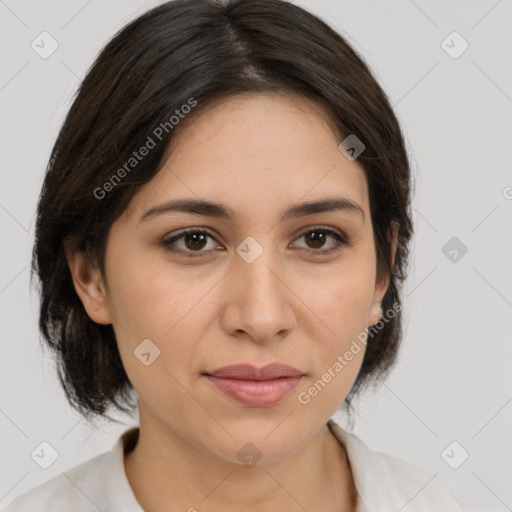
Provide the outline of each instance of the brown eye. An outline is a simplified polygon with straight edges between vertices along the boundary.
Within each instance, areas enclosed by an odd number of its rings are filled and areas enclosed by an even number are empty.
[[[207,242],[208,235],[201,233],[189,233],[184,235],[184,243],[186,247],[192,250],[198,250],[204,248]]]
[[[318,231],[311,231],[305,235],[307,242],[311,248],[318,249],[322,247],[325,243],[328,238],[324,232]]]
[[[301,247],[305,249],[310,249],[313,253],[324,254],[338,250],[341,245],[349,245],[347,239],[331,229],[315,227],[300,235],[298,239],[304,238],[307,247]],[[330,247],[326,249],[321,249],[325,246],[329,239],[333,240]]]
[[[209,252],[216,247],[221,247],[213,243],[212,242],[213,247],[206,249],[209,239],[214,240],[213,236],[208,233],[207,231],[195,229],[187,230],[169,238],[162,240],[161,243],[166,249],[172,252],[185,254],[189,256],[201,256],[205,253]],[[181,245],[177,243],[181,241]]]

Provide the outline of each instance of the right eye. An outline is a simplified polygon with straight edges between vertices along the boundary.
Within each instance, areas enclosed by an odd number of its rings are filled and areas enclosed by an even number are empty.
[[[209,253],[213,249],[206,250],[202,250],[208,243],[208,238],[215,240],[210,233],[202,229],[187,229],[175,235],[163,239],[161,243],[165,248],[171,252],[192,257],[202,256],[202,253]],[[176,242],[181,242],[181,248]],[[217,243],[216,248],[220,247]]]

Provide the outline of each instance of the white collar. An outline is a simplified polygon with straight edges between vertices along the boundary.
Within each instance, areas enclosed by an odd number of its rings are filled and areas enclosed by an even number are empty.
[[[351,468],[358,497],[358,506],[356,512],[384,512],[401,510],[405,512],[436,511],[461,511],[460,505],[442,481],[433,475],[405,461],[384,453],[372,450],[356,435],[345,430],[331,417],[327,424],[334,435],[345,448]],[[121,435],[111,451],[105,454],[110,460],[106,461],[109,472],[118,484],[114,490],[109,485],[109,510],[115,511],[144,512],[137,501],[126,475],[123,450],[131,450],[138,438],[139,427],[132,427]]]

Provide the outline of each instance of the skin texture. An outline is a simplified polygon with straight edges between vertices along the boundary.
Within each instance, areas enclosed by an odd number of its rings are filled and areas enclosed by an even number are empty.
[[[273,511],[350,511],[355,509],[355,488],[345,449],[333,436],[326,424],[350,391],[363,360],[364,348],[306,406],[296,399],[326,372],[365,328],[380,319],[375,304],[380,303],[390,281],[378,280],[367,184],[361,164],[347,159],[338,148],[341,141],[332,129],[323,110],[309,100],[290,94],[264,94],[239,95],[219,102],[191,122],[183,121],[161,171],[134,195],[128,208],[110,229],[106,253],[106,283],[79,252],[67,256],[76,289],[90,318],[100,324],[113,324],[123,363],[139,398],[140,437],[134,450],[124,456],[127,478],[144,510]],[[275,406],[249,407],[223,394],[201,374],[234,363],[252,363],[258,366],[277,361],[293,366],[306,374],[298,386]],[[155,205],[176,198],[204,199],[224,204],[236,212],[236,219],[226,220],[185,213],[153,215],[140,223],[140,217]],[[356,202],[366,212],[330,211],[279,221],[281,212],[291,204],[342,196]],[[212,236],[201,242],[183,238],[175,242],[176,255],[161,245],[161,241],[189,227],[202,228]],[[317,225],[347,236],[350,243],[329,254],[320,253],[338,244],[328,235],[323,244],[307,234]],[[151,339],[161,354],[147,367],[133,353],[143,339]],[[250,235],[264,251],[250,264],[235,250]],[[261,453],[261,459],[250,468],[239,459],[236,453],[250,441]]]

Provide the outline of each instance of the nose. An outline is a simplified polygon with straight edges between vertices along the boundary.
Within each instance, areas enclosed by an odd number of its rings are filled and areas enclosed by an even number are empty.
[[[289,335],[296,323],[296,315],[295,306],[298,301],[293,292],[290,273],[286,268],[285,261],[272,253],[271,248],[267,248],[253,261],[247,260],[237,254],[234,263],[235,267],[228,275],[225,285],[226,295],[221,320],[223,328],[229,335],[241,338],[249,338],[258,343],[270,343]]]

